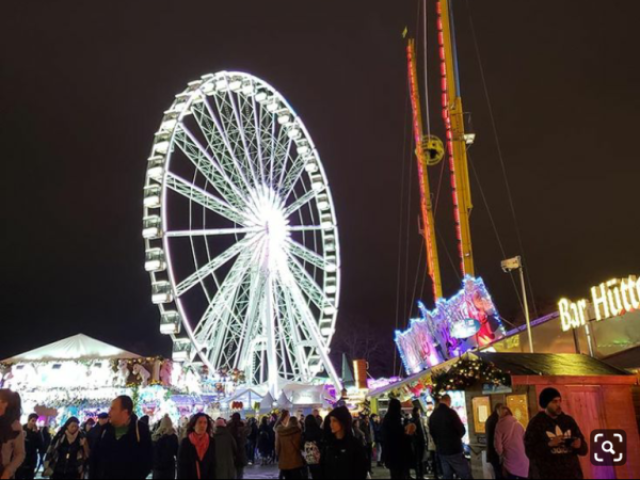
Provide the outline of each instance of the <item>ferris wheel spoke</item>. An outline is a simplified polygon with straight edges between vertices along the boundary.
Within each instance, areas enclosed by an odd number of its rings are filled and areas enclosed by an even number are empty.
[[[301,179],[308,161],[308,157],[304,157],[299,155],[293,163],[282,183],[280,189],[282,196],[286,201],[292,193],[297,183]]]
[[[252,155],[247,138],[247,134],[245,130],[244,123],[239,112],[239,110],[233,95],[228,93],[230,103],[232,107],[236,122],[237,127],[240,137],[246,158],[246,162],[252,175],[254,181],[254,185],[257,186],[260,184],[257,177],[252,159]]]
[[[285,216],[289,217],[295,213],[309,203],[318,197],[319,194],[325,190],[324,185],[322,189],[313,189],[309,191],[303,195],[288,207],[285,210]]]
[[[310,379],[311,375],[309,369],[309,365],[304,348],[305,342],[303,341],[303,334],[306,338],[311,339],[311,337],[307,330],[305,323],[300,321],[289,289],[282,286],[281,291],[284,297],[285,318],[288,323],[288,327],[292,334],[292,338],[288,339],[292,342],[291,346],[294,352],[294,357],[301,375],[302,379]],[[301,336],[301,330],[304,332]]]
[[[226,236],[235,235],[235,236],[247,234],[255,234],[264,230],[259,227],[247,227],[245,228],[233,228],[211,229],[196,230],[174,231],[168,231],[165,235],[170,238],[206,237],[211,236]]]
[[[217,364],[220,357],[223,342],[228,332],[228,328],[230,324],[230,318],[235,317],[233,306],[234,301],[250,266],[250,255],[246,254],[238,259],[221,285],[201,319],[196,330],[194,335],[199,345],[203,348],[208,349],[208,354],[213,363]],[[216,341],[212,342],[215,336]]]
[[[176,288],[176,293],[179,298],[189,291],[200,282],[207,277],[212,274],[224,265],[230,261],[255,242],[255,237],[249,237],[235,244],[223,253],[219,255],[206,265],[202,267],[197,271],[179,284]]]
[[[290,239],[288,241],[291,253],[307,262],[316,267],[322,270],[327,270],[327,263],[324,257],[302,245],[294,240]]]
[[[235,167],[237,174],[247,189],[248,194],[256,187],[255,182],[252,186],[245,174],[246,162],[241,161],[237,156],[236,151],[241,144],[241,140],[237,131],[239,126],[234,129],[232,123],[223,112],[223,106],[220,105],[218,96],[214,96],[214,100],[220,116],[220,120],[214,112],[209,102],[204,102],[208,114],[215,126],[218,133],[218,139],[221,140],[226,150],[220,149],[218,144],[218,149],[222,155],[225,150],[228,157]],[[213,131],[209,134],[213,137]]]
[[[235,223],[244,226],[247,222],[245,215],[237,209],[231,206],[222,200],[194,185],[172,173],[168,172],[166,178],[166,183],[168,188],[190,200],[197,203],[206,208]]]
[[[326,225],[328,226],[291,226],[287,227],[287,231],[292,232],[314,232],[331,231],[336,227]]]
[[[336,385],[341,385],[339,378],[328,355],[329,347],[321,332],[317,322],[309,308],[308,304],[304,300],[304,296],[300,289],[300,285],[289,279],[289,286],[295,307],[299,311],[301,319],[310,332],[311,340],[315,345],[316,350],[329,375],[333,380]]]
[[[265,275],[254,275],[251,280],[250,295],[246,313],[246,318],[243,324],[243,330],[241,336],[241,341],[236,355],[235,362],[241,369],[243,369],[251,352],[251,348],[256,332],[259,331],[260,323],[260,309],[263,303],[263,299],[265,294]]]
[[[333,303],[325,294],[322,288],[318,285],[316,281],[308,272],[290,252],[288,255],[289,259],[288,263],[290,271],[297,283],[308,299],[316,305],[323,313],[326,309],[335,308]]]
[[[237,189],[242,190],[241,198],[245,198],[253,190],[245,175],[243,169],[243,164],[236,158],[235,153],[230,143],[225,130],[213,111],[208,101],[205,101],[192,107],[196,120],[213,154],[226,173],[226,179]]]
[[[175,134],[176,143],[186,156],[203,175],[221,194],[229,203],[241,209],[246,204],[243,199],[245,195],[235,183],[231,179],[223,166],[216,161],[206,150],[188,129],[183,124],[178,124]]]
[[[289,139],[286,143],[286,148],[284,145],[280,145],[280,157],[278,161],[278,168],[279,172],[277,176],[278,177],[278,181],[277,185],[273,185],[274,189],[280,192],[282,191],[284,182],[287,174],[287,166],[289,162],[291,155],[291,148],[293,144],[293,140]]]
[[[254,135],[255,146],[258,157],[259,163],[259,170],[263,184],[265,182],[266,176],[263,153],[262,138],[262,131],[259,110],[257,107],[257,103],[254,96],[251,97],[253,116],[254,126],[255,130]]]

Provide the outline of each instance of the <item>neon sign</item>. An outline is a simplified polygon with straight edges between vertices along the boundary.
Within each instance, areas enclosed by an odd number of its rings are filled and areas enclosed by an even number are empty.
[[[640,310],[640,279],[631,276],[627,279],[614,279],[603,283],[591,289],[591,302],[585,299],[575,302],[563,298],[559,304],[562,327],[565,332],[585,326],[591,320],[601,321],[620,316],[631,312]]]

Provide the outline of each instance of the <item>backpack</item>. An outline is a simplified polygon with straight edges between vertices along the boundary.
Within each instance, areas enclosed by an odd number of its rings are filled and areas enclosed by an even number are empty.
[[[320,450],[316,442],[305,442],[305,459],[307,464],[311,466],[319,465],[321,456]]]

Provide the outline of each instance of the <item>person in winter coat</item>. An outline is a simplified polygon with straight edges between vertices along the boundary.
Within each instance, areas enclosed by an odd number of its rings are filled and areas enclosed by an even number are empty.
[[[34,480],[35,474],[39,461],[39,455],[45,455],[44,448],[44,439],[41,432],[37,426],[38,414],[31,414],[28,418],[28,423],[24,426],[25,438],[25,446],[26,458],[16,474],[16,479],[23,480]]]
[[[223,479],[226,477],[217,477],[216,454],[216,443],[213,437],[213,423],[211,418],[205,414],[199,413],[194,416],[185,428],[185,438],[181,443],[178,455],[178,474],[177,478],[180,480],[210,480],[218,478]]]
[[[174,480],[176,477],[176,459],[178,454],[179,444],[178,435],[174,428],[173,423],[170,417],[167,414],[161,421],[159,426],[152,436],[153,448],[153,480]]]
[[[267,417],[263,417],[259,429],[258,439],[258,443],[257,447],[260,454],[262,466],[266,466],[272,456],[271,437],[271,430],[269,424],[269,420]]]
[[[428,444],[428,438],[423,424],[422,411],[419,407],[414,407],[412,414],[412,423],[415,427],[415,433],[412,438],[413,443],[414,461],[416,475],[416,479],[421,480],[425,478],[425,463]]]
[[[502,412],[503,404],[496,404],[492,415],[487,420],[485,425],[487,437],[487,461],[492,465],[495,475],[496,480],[503,480],[502,468],[499,455],[496,450],[495,445],[495,434]]]
[[[89,480],[95,479],[95,475],[91,467],[92,459],[98,443],[106,425],[109,423],[109,416],[105,413],[101,413],[98,417],[98,421],[96,425],[86,435],[89,448],[89,459],[87,467],[88,467],[88,476]]]
[[[526,479],[529,475],[530,462],[526,454],[524,442],[525,430],[523,426],[517,421],[509,408],[503,406],[500,413],[501,417],[496,428],[494,438],[496,452],[501,461],[501,478],[506,478],[511,480]]]
[[[256,460],[256,452],[259,434],[259,431],[256,419],[253,418],[249,420],[246,452],[249,465],[254,465]]]
[[[216,444],[216,478],[221,479],[226,479],[235,480],[237,475],[236,468],[238,457],[238,450],[236,442],[228,428],[225,420],[220,418],[216,422],[216,428],[214,437]]]
[[[369,469],[369,473],[372,474],[373,451],[374,439],[374,432],[370,417],[368,416],[363,416],[361,422],[361,428],[363,432],[365,440],[365,449],[367,454]]]
[[[371,421],[373,433],[375,453],[375,460],[380,468],[384,466],[383,459],[383,443],[382,424],[382,420],[380,416],[374,414],[371,417]]]
[[[431,435],[435,442],[437,450],[437,454],[443,471],[444,478],[453,478],[454,473],[462,480],[464,480],[472,478],[471,468],[464,454],[463,439],[466,433],[466,429],[458,415],[451,407],[451,398],[448,394],[441,398],[439,405],[432,414],[429,421],[429,428]]]
[[[390,473],[392,479],[405,479],[409,478],[409,471],[414,462],[414,458],[411,438],[406,433],[402,411],[402,407],[400,401],[396,399],[392,399],[389,404],[389,409],[383,424],[383,434],[385,449],[384,457],[386,466]]]
[[[526,431],[525,440],[526,453],[531,462],[531,477],[539,479],[552,479],[559,478],[571,480],[584,478],[578,456],[586,456],[588,452],[588,446],[578,425],[574,419],[563,412],[561,392],[549,387],[540,394],[540,406],[544,410],[531,420]]]
[[[4,480],[8,480],[13,478],[18,469],[24,461],[26,456],[25,445],[25,433],[20,423],[22,404],[19,394],[3,388],[0,392],[0,479]]]
[[[284,417],[276,428],[276,454],[279,459],[279,468],[281,472],[281,476],[286,480],[300,480],[303,478],[302,471],[304,464],[302,453],[302,432],[299,421],[296,417]]]
[[[320,480],[322,477],[322,470],[320,465],[324,434],[318,423],[317,416],[311,415],[306,417],[303,438],[303,444],[305,461],[308,466],[311,477],[314,480]]]
[[[326,480],[359,479],[367,479],[368,472],[366,452],[363,446],[353,435],[353,419],[347,407],[338,407],[330,413],[325,422],[328,420],[330,427],[330,433],[325,436],[325,445],[321,454],[322,478]]]
[[[100,480],[141,479],[146,479],[151,472],[153,463],[153,449],[151,437],[148,427],[139,421],[133,413],[134,405],[131,398],[123,396],[113,401],[110,411],[110,423],[105,426],[90,461],[90,468],[94,470],[95,478]]]
[[[56,435],[53,440],[46,457],[43,476],[51,478],[52,480],[65,479],[83,479],[86,461],[89,455],[89,449],[84,432],[80,429],[80,421],[76,418],[72,416],[65,424]]]
[[[236,462],[236,478],[239,480],[244,480],[244,472],[249,462],[247,455],[247,448],[249,429],[242,421],[239,413],[234,413],[227,427],[236,442],[238,451]]]

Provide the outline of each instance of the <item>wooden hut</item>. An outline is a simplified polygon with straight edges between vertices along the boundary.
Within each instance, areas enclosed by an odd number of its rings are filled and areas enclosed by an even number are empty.
[[[481,369],[492,376],[489,383],[479,375],[477,382],[465,389],[469,419],[470,446],[472,453],[472,465],[475,478],[486,478],[485,452],[487,447],[486,433],[484,425],[494,406],[499,403],[508,405],[524,426],[540,411],[538,400],[541,392],[548,387],[556,388],[563,395],[564,412],[575,418],[588,443],[593,430],[625,430],[628,437],[628,461],[626,466],[616,468],[594,467],[589,456],[580,459],[585,478],[602,479],[629,479],[640,478],[640,442],[632,392],[639,380],[636,376],[584,355],[570,354],[519,354],[477,353],[469,356],[482,364]],[[496,378],[507,373],[511,380],[509,386],[497,385]]]

